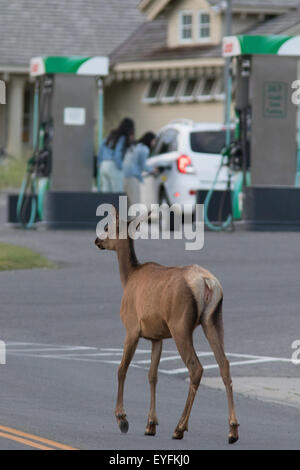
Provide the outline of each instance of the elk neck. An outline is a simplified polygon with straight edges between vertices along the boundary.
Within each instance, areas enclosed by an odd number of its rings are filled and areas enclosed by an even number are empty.
[[[129,239],[123,241],[125,242],[121,244],[117,250],[117,254],[118,258],[121,282],[124,288],[127,283],[129,277],[132,272],[139,264],[136,255],[134,247],[134,242],[131,238],[127,238]]]

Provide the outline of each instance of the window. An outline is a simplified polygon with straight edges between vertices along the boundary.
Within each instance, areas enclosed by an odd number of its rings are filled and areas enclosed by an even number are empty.
[[[193,38],[193,13],[191,12],[181,12],[180,15],[180,42],[191,42]]]
[[[191,79],[188,79],[184,81],[183,86],[181,92],[180,101],[192,101],[194,98],[195,91],[197,83],[198,83],[197,79],[193,79],[195,78]]]
[[[167,129],[166,131],[162,132],[158,138],[157,143],[154,149],[152,154],[154,155],[158,155],[171,152],[176,151],[178,147],[178,133],[179,132],[174,129]]]
[[[225,131],[206,131],[202,132],[192,132],[190,136],[191,149],[195,152],[201,153],[216,154],[220,154],[225,146],[226,139],[226,135]],[[230,139],[234,139],[234,134],[233,132]]]
[[[149,85],[146,91],[146,93],[143,99],[144,102],[151,103],[155,103],[158,101],[160,94],[162,86],[162,82],[159,80],[152,80]]]
[[[142,101],[147,104],[152,104],[173,103],[177,102],[182,103],[197,101],[201,101],[224,100],[224,79],[220,71],[216,71],[216,75],[210,75],[200,78],[196,77],[184,78],[172,78],[161,80],[155,79],[149,82],[144,96]]]
[[[204,96],[208,96],[212,95],[212,90],[215,84],[215,79],[213,78],[207,78],[204,83],[203,93],[202,93]]]
[[[216,82],[216,85],[214,89],[214,97],[217,99],[223,100],[225,97],[225,96],[224,77],[219,77]]]
[[[198,15],[198,39],[202,41],[209,40],[210,38],[210,28],[211,30],[210,21],[210,14],[206,12],[201,11]]]
[[[216,85],[216,78],[214,77],[208,77],[201,79],[200,86],[198,92],[197,100],[204,101],[212,100],[214,96],[214,92]]]
[[[164,102],[174,102],[176,99],[180,81],[177,79],[171,79],[165,84],[164,88],[165,92],[163,93],[162,100]]]

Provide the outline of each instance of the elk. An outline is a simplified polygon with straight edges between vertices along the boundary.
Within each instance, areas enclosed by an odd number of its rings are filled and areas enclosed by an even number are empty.
[[[172,337],[181,357],[189,372],[190,382],[186,403],[181,417],[173,433],[173,439],[182,439],[185,431],[188,431],[188,422],[195,396],[201,380],[203,369],[193,346],[193,332],[198,325],[202,326],[205,335],[217,361],[226,390],[229,410],[229,431],[228,442],[233,445],[238,439],[238,423],[235,412],[229,362],[224,351],[224,335],[222,314],[223,292],[220,282],[207,270],[197,265],[178,267],[168,267],[152,262],[140,264],[136,257],[133,240],[127,232],[127,238],[119,237],[119,215],[114,207],[111,222],[105,226],[106,237],[96,238],[95,243],[99,249],[116,251],[119,265],[120,277],[124,292],[121,303],[120,316],[126,330],[123,355],[118,371],[118,389],[115,415],[121,432],[126,433],[129,427],[123,403],[124,384],[127,371],[141,337],[151,341],[152,345],[151,363],[148,376],[150,387],[150,409],[145,434],[154,437],[158,423],[156,411],[156,385],[163,340]],[[109,237],[109,233],[115,233],[116,237]]]

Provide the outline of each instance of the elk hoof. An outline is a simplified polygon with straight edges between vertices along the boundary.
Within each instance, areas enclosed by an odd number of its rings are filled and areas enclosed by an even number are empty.
[[[231,444],[233,444],[238,441],[239,437],[238,436],[236,437],[230,435],[228,439],[228,443]]]
[[[122,433],[127,433],[129,428],[129,424],[126,418],[124,418],[119,421],[119,427]]]
[[[116,414],[116,417],[118,425],[122,433],[127,433],[129,428],[129,424],[126,418],[126,414],[125,413],[123,414]]]
[[[155,436],[156,432],[156,427],[157,423],[152,421],[150,421],[147,425],[144,435],[149,436]]]
[[[184,431],[182,430],[175,430],[173,434],[172,439],[180,440],[183,439],[184,435]]]
[[[237,422],[230,422],[230,430],[228,438],[228,442],[229,444],[233,444],[238,441],[239,437],[238,432],[239,423]]]
[[[144,435],[147,436],[155,436],[156,432],[157,431],[153,429],[153,430],[149,428],[146,428]]]

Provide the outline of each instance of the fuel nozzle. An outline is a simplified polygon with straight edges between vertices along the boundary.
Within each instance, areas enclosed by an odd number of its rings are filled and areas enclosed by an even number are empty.
[[[232,171],[238,171],[241,169],[242,165],[242,147],[240,142],[238,141],[233,141],[229,146],[224,148],[222,152],[222,154],[224,158],[224,164],[228,166]]]

